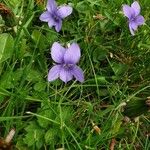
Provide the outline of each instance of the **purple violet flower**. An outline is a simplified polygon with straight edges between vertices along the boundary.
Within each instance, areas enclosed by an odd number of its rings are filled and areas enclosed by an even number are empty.
[[[54,26],[56,31],[59,32],[61,30],[62,24],[62,19],[63,19],[68,16],[72,13],[72,7],[71,7],[67,5],[63,5],[58,7],[55,1],[56,0],[48,0],[46,8],[47,8],[47,12],[46,10],[45,12],[41,14],[40,18],[39,18],[41,21],[48,22],[48,25],[50,28]]]
[[[134,33],[135,30],[137,30],[137,27],[144,24],[145,21],[143,16],[141,15],[140,14],[140,6],[138,2],[136,1],[132,3],[131,6],[131,7],[127,5],[123,5],[123,11],[124,15],[128,18],[129,26],[130,31],[132,35],[136,35]]]
[[[58,42],[54,42],[51,49],[51,56],[52,58],[57,64],[52,67],[49,71],[48,76],[48,81],[52,81],[58,78],[59,78],[66,83],[71,80],[72,80],[73,76],[79,81],[82,82],[84,81],[84,77],[82,69],[76,65],[79,61],[81,55],[80,50],[80,48],[77,43],[72,43],[69,48],[65,48],[61,46]]]

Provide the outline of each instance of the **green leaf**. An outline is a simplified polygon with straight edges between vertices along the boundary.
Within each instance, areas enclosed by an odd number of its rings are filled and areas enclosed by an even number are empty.
[[[0,80],[0,86],[3,88],[8,89],[13,88],[19,84],[20,84],[19,80],[20,81],[23,74],[23,69],[18,69],[14,72],[12,72],[12,70],[5,71],[1,77]]]
[[[25,139],[24,137],[24,142],[29,146],[33,146],[37,145],[35,146],[40,149],[41,148],[44,137],[44,130],[38,126],[36,122],[30,122],[30,126],[29,124],[25,129],[27,132]]]
[[[39,82],[34,85],[34,90],[39,92],[44,91],[46,87],[46,83],[43,82]]]
[[[54,112],[52,110],[48,109],[44,110],[38,114],[44,117],[50,118],[50,119],[54,120],[55,116]],[[50,121],[43,118],[38,117],[38,120],[37,120],[40,126],[44,128],[46,128],[52,123]]]
[[[38,81],[38,82],[42,79],[41,74],[39,71],[35,70],[32,69],[32,71],[31,69],[27,76],[27,80],[31,82],[35,82]]]
[[[128,101],[126,106],[125,106],[123,114],[129,117],[133,118],[141,115],[147,113],[149,109],[147,105],[146,104],[146,99],[147,101],[146,97],[145,99],[143,98],[136,97],[132,98],[129,102]]]
[[[0,85],[2,88],[9,89],[14,87],[13,82],[12,84],[13,78],[13,72],[9,70],[10,71],[5,71],[5,73],[1,76]]]
[[[14,41],[13,37],[9,34],[5,33],[1,34],[0,35],[0,47],[1,45],[0,52],[0,63],[6,60],[12,56],[13,52]]]
[[[13,4],[13,7],[16,7],[16,5],[20,5],[21,1],[19,0],[11,0],[10,2],[12,6]]]
[[[113,135],[118,134],[119,131],[121,127],[122,121],[122,120],[118,118],[118,120],[113,123],[112,133]]]
[[[47,35],[45,35],[48,42],[48,44],[52,43],[56,41],[58,41],[58,39],[57,34],[59,33],[53,32],[50,30],[50,31],[45,34]],[[64,27],[63,26],[63,28],[64,28]]]
[[[105,77],[106,76],[99,76],[97,75],[96,77],[98,85],[99,84],[104,84],[108,83],[108,82]],[[95,82],[95,78],[94,78],[87,80],[87,82],[92,84],[93,83],[94,84]]]
[[[93,60],[94,62],[98,62],[99,64],[99,61],[106,59],[107,54],[107,50],[102,47],[100,48],[102,49],[98,48],[97,48],[94,50],[92,56],[93,54]]]
[[[13,82],[17,83],[21,78],[23,74],[23,71],[25,71],[21,68],[17,69],[13,74]]]
[[[118,26],[119,25],[118,20],[117,20],[115,15],[113,14],[111,13],[113,12],[108,12],[108,10],[103,12],[105,13],[105,14],[107,18],[113,22],[114,24]]]
[[[78,2],[76,6],[77,11],[81,13],[87,13],[89,11],[87,11],[89,7],[88,8],[88,4],[84,1],[80,2]]]
[[[122,75],[127,71],[128,67],[126,64],[117,63],[113,62],[111,65],[112,68],[116,76],[118,76]]]
[[[48,43],[46,38],[42,33],[37,30],[34,30],[32,33],[32,38],[37,45],[38,48],[44,50],[42,49],[46,49]]]
[[[59,131],[53,128],[52,130],[52,128],[48,130],[45,135],[45,141],[47,144],[51,144],[52,142],[56,141],[56,137],[58,133],[57,131]]]

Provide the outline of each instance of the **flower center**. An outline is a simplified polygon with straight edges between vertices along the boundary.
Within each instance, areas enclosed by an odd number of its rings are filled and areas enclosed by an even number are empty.
[[[129,20],[130,22],[133,21],[134,22],[136,20],[137,16],[133,15]]]
[[[72,64],[63,64],[63,68],[66,70],[71,70],[72,69],[74,65]]]
[[[53,19],[56,21],[54,22],[59,22],[60,18],[57,14],[53,14]]]
[[[134,22],[135,21],[135,17],[134,17],[129,20]]]

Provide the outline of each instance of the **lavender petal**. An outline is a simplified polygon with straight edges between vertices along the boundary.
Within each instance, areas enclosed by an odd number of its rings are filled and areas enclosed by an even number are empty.
[[[41,14],[39,18],[41,21],[48,22],[50,20],[50,16],[51,17],[49,12],[47,11],[45,11],[45,12]]]
[[[48,81],[52,81],[58,78],[61,70],[61,65],[57,65],[53,66],[49,71],[48,76]]]
[[[135,21],[131,21],[129,24],[129,25],[133,30],[137,30],[138,25],[137,24]]]
[[[66,52],[64,56],[64,59],[65,63],[76,64],[79,60],[81,55],[80,50],[80,48],[77,43],[72,43]]]
[[[84,80],[84,76],[83,72],[81,68],[77,66],[74,66],[73,71],[72,69],[72,73],[76,79],[77,80],[81,82],[85,81]]]
[[[48,22],[48,25],[50,28],[55,25],[55,22],[53,18],[50,18]]]
[[[143,25],[145,21],[144,17],[140,15],[136,17],[135,22],[137,25]]]
[[[47,7],[46,5],[47,10],[51,13],[55,12],[57,9],[57,5],[55,1],[56,0],[48,0],[47,3]]]
[[[136,16],[140,14],[140,6],[138,2],[136,1],[132,3],[131,7],[134,9],[135,15]]]
[[[54,42],[51,49],[51,56],[53,60],[57,63],[63,63],[64,57],[64,55],[66,51],[67,50],[58,43],[59,42]]]
[[[68,16],[72,13],[72,7],[68,6],[60,6],[57,12],[58,14],[62,19]]]
[[[55,29],[58,33],[61,29],[62,25],[62,20],[57,21],[59,22],[55,22]]]
[[[133,19],[131,18],[135,16],[135,14],[134,9],[127,5],[123,5],[123,11],[124,15],[130,19]]]
[[[134,37],[135,34],[133,29],[131,23],[129,23],[129,28],[130,32]]]
[[[63,68],[62,68],[60,72],[60,79],[66,83],[71,80],[72,80],[73,76],[71,72],[72,71],[67,70]]]

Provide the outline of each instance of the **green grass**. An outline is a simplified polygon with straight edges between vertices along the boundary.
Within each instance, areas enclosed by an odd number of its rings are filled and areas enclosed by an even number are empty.
[[[57,0],[57,4],[70,3],[73,8],[73,13],[63,21],[63,26],[61,32],[56,33],[54,29],[50,29],[47,24],[39,20],[39,16],[44,10],[46,2],[37,3],[37,0],[28,0],[24,1],[16,0],[0,0],[6,6],[12,11],[10,15],[7,14],[3,15],[0,8],[1,17],[0,18],[0,137],[5,137],[13,127],[17,130],[12,141],[14,149],[23,150],[51,150],[61,148],[68,150],[104,150],[110,149],[110,144],[113,138],[116,140],[115,147],[116,150],[135,150],[133,149],[148,150],[150,147],[149,136],[150,132],[149,127],[150,120],[149,119],[148,106],[145,105],[145,101],[149,95],[150,89],[150,42],[149,38],[150,32],[150,23],[149,0],[140,1],[142,15],[145,17],[146,21],[145,25],[139,27],[135,36],[131,36],[128,28],[127,21],[122,12],[122,4],[131,4],[132,0]],[[47,81],[48,70],[52,67],[53,63],[50,54],[50,49],[54,41],[58,41],[64,45],[75,41],[80,45],[82,56],[80,60],[79,66],[84,70],[85,80],[83,84],[73,80],[66,84],[59,80],[52,82]],[[131,120],[128,122],[124,121],[124,116],[129,116]],[[100,134],[95,130],[93,124],[100,128]],[[100,15],[100,18],[92,17]],[[123,105],[127,102],[127,106]]]

